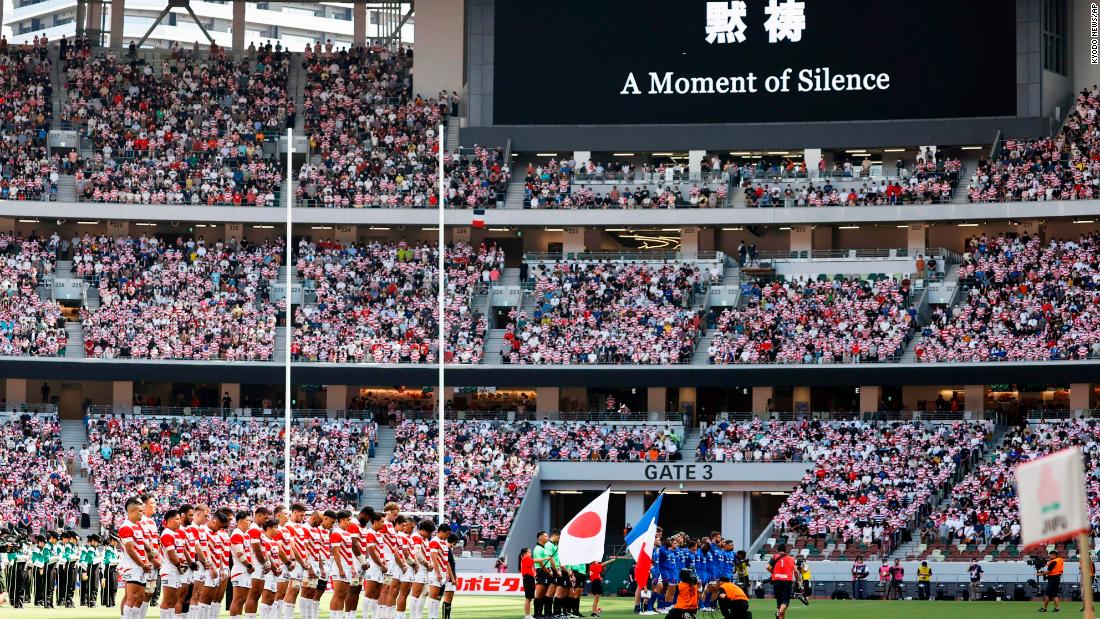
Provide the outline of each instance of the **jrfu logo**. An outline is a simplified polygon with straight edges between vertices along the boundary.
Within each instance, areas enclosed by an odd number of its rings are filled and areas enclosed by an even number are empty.
[[[711,44],[721,44],[740,43],[746,40],[747,25],[743,22],[748,13],[746,1],[741,0],[707,2],[706,41]],[[799,42],[806,26],[805,11],[805,2],[793,0],[770,0],[764,11],[768,18],[763,25],[768,34],[769,44],[785,40],[793,42]]]

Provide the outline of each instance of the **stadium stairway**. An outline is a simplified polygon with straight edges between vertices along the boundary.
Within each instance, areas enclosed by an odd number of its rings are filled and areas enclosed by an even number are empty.
[[[277,362],[282,362],[285,358],[287,347],[287,326],[277,326],[276,331],[275,350],[274,348],[273,359]]]
[[[713,329],[711,332],[700,338],[696,346],[692,362],[693,365],[709,365],[709,357],[708,350],[713,340],[715,331]]]
[[[57,186],[58,187],[57,200],[64,202],[76,202],[75,176],[68,174],[59,174]]]
[[[81,359],[85,358],[84,341],[81,322],[77,321],[70,321],[66,323],[66,330],[68,339],[65,351],[65,358],[70,359]]]
[[[78,471],[73,477],[72,490],[73,495],[82,500],[87,498],[92,505],[90,523],[90,529],[77,529],[81,534],[85,535],[99,531],[99,519],[95,489],[90,480],[81,476]],[[82,419],[61,419],[61,439],[65,450],[74,449],[78,454],[82,447],[87,441],[87,434]],[[79,464],[76,469],[79,471]]]
[[[695,462],[698,446],[701,440],[701,430],[697,427],[684,427],[684,437],[681,446],[681,454],[684,462]]]
[[[520,268],[516,267],[506,267],[501,274],[501,277],[497,285],[504,286],[518,286],[521,284],[520,279]]]
[[[376,436],[376,444],[373,457],[368,459],[364,475],[364,485],[362,491],[362,504],[371,506],[380,510],[386,502],[386,493],[378,482],[378,474],[381,468],[390,463],[395,449],[396,442],[393,429],[387,426],[379,426]]]
[[[304,135],[304,89],[306,78],[304,70],[302,66],[304,55],[295,53],[291,55],[291,59],[288,78],[288,88],[294,98],[296,114],[293,128],[295,136]]]
[[[501,358],[500,354],[506,345],[506,341],[504,337],[507,329],[490,329],[486,336],[483,363],[487,365],[501,365]]]
[[[521,168],[518,166],[513,166],[512,179],[508,186],[505,199],[505,208],[512,209],[522,209],[524,195],[526,168]]]
[[[445,144],[446,152],[453,153],[457,153],[460,147],[459,132],[460,126],[457,118],[450,117],[446,126]]]
[[[101,306],[101,301],[98,288],[96,287],[88,287],[86,293],[86,298],[85,307],[91,310],[97,309]]]

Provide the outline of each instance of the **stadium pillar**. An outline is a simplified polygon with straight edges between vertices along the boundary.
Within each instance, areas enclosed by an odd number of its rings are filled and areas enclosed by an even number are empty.
[[[803,160],[806,166],[807,172],[810,177],[816,177],[818,171],[819,163],[822,159],[822,149],[818,148],[809,148],[803,150]]]
[[[751,521],[751,505],[746,492],[724,491],[722,495],[721,528],[723,537],[733,540],[737,549],[745,549],[752,541],[749,537],[749,525]]]
[[[697,227],[685,227],[681,229],[681,246],[680,253],[684,259],[693,259],[698,258],[700,234],[700,229]]]
[[[706,150],[690,150],[688,154],[689,174],[690,181],[699,181],[702,176],[702,162],[706,155]]]
[[[1089,410],[1093,408],[1095,399],[1094,392],[1094,386],[1089,383],[1074,383],[1070,385],[1070,409],[1074,411],[1082,410]]]
[[[346,243],[354,243],[357,239],[357,226],[353,225],[338,225],[334,227],[334,238],[337,242]]]
[[[809,225],[796,225],[790,227],[790,251],[795,252],[810,252],[813,248],[813,226]]]
[[[574,151],[573,155],[573,159],[578,169],[585,165],[590,161],[591,157],[591,151]]]
[[[563,240],[563,258],[568,258],[570,254],[581,253],[585,251],[585,228],[581,227],[568,227],[564,229]]]
[[[752,387],[752,412],[755,414],[764,414],[768,413],[773,401],[774,395],[774,387]]]
[[[556,413],[560,411],[560,388],[556,387],[538,387],[536,390],[536,412],[540,414],[549,413]]]
[[[332,413],[347,409],[348,395],[348,387],[345,385],[328,385],[326,389],[326,411]]]
[[[218,400],[220,406],[223,397],[228,394],[228,395],[231,400],[231,408],[236,409],[241,407],[240,396],[241,387],[239,383],[221,383],[221,390],[222,392]]]
[[[112,381],[112,405],[117,408],[125,408],[133,405],[134,391],[132,381]]]
[[[353,44],[357,46],[363,46],[366,42],[367,18],[367,9],[365,0],[356,0],[353,6]]]
[[[631,491],[626,493],[625,497],[624,522],[634,525],[640,520],[644,513],[645,509],[645,499],[644,492],[638,491]]]
[[[451,242],[471,244],[472,234],[472,226],[457,226],[451,229],[451,236],[452,234]]]
[[[110,35],[109,44],[111,49],[121,49],[124,44],[125,3],[125,0],[111,0],[110,17]]]
[[[130,224],[128,221],[111,220],[107,222],[108,230],[111,235],[116,236],[129,236]]]
[[[924,251],[927,246],[928,228],[927,224],[921,223],[913,223],[908,225],[907,234],[907,245],[910,257],[915,260],[916,254]]]
[[[684,415],[691,415],[686,420],[693,424],[696,417],[697,409],[696,405],[697,399],[697,391],[695,387],[681,387],[679,390],[679,403],[678,412]],[[691,428],[685,427],[685,433]]]
[[[666,412],[668,395],[668,391],[666,387],[649,387],[647,390],[647,412],[657,412],[661,413]]]
[[[793,395],[792,399],[793,411],[805,410],[807,412],[811,412],[810,408],[812,400],[811,397],[811,388],[807,386],[797,386],[793,388]]]
[[[861,386],[859,389],[860,412],[877,412],[878,410],[881,397],[881,387],[877,386]]]
[[[27,403],[27,379],[17,378],[7,378],[5,382],[5,393],[8,404],[20,404]]]
[[[88,4],[88,11],[86,32],[89,39],[95,47],[101,46],[102,42],[102,24],[103,0],[91,0]]]
[[[982,413],[984,410],[986,385],[966,385],[964,389],[964,397],[965,409],[972,413]]]
[[[243,52],[245,45],[245,25],[246,3],[242,0],[233,0],[232,10],[231,41],[232,52]]]

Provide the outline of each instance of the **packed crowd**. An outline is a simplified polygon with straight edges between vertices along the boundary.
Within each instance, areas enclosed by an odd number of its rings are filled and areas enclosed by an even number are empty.
[[[90,47],[68,47],[65,60],[68,98],[62,105],[62,120],[77,127],[82,138],[92,143],[94,155],[88,159],[71,161],[78,198],[88,201],[160,204],[275,206],[284,175],[275,145],[284,128],[294,125],[294,100],[286,93],[290,54],[263,48],[237,61],[216,46],[207,54],[176,48],[159,63],[110,51],[93,52]]]
[[[696,461],[725,462],[801,462],[810,458],[816,441],[825,437],[825,429],[805,423],[788,423],[755,419],[747,422],[731,422],[727,420],[720,420],[702,429],[696,456]]]
[[[245,240],[213,241],[177,238],[173,243],[154,237],[110,237],[86,235],[73,248],[73,272],[97,284],[101,306],[81,309],[85,350],[87,357],[216,360],[239,361],[270,360],[274,354],[277,316],[283,301],[271,302],[269,281],[277,278],[284,251],[283,240],[256,244]]]
[[[303,112],[313,160],[299,171],[297,197],[301,205],[324,207],[424,207],[438,204],[438,158],[441,136],[437,135],[440,124],[447,118],[452,103],[443,93],[431,100],[411,96],[410,51],[381,47],[355,47],[348,50],[306,46],[304,54],[306,77]],[[447,189],[456,193],[455,200],[483,204],[495,203],[500,184],[508,181],[501,151],[478,149],[470,156],[448,157],[450,170],[460,172]]]
[[[1100,453],[1100,422],[1090,419],[1032,425],[1011,430],[1005,435],[1003,445],[989,462],[982,464],[958,483],[940,509],[933,516],[927,541],[951,544],[1017,544],[1021,542],[1018,504],[1013,470],[1016,465],[1073,446],[1082,447],[1086,461],[1086,484],[1090,521],[1095,522],[1100,518],[1100,470],[1095,466]]]
[[[708,285],[721,282],[721,270],[692,263],[659,264],[600,261],[572,261],[567,263],[537,264],[530,268],[529,279],[533,281],[534,308],[530,314],[524,309],[511,309],[505,335],[506,345],[501,354],[503,362],[515,364],[667,364],[691,362],[701,325],[701,316],[693,307],[697,294],[704,293]]]
[[[183,418],[167,419],[118,416],[92,417],[88,427],[91,478],[98,494],[101,525],[111,529],[121,524],[124,500],[137,493],[152,492],[160,504],[214,504],[246,509],[257,504],[282,503],[285,426],[279,421],[256,419]],[[292,428],[291,479],[292,499],[322,509],[342,509],[357,505],[363,482],[364,458],[377,430],[373,423],[353,420],[308,419],[296,421]]]
[[[4,232],[0,237],[0,356],[64,356],[67,344],[67,335],[60,305],[54,301],[44,299],[39,295],[38,286],[44,283],[44,276],[52,274],[55,269],[57,238],[41,239],[33,235],[27,237]]]
[[[855,421],[837,422],[803,421],[796,432],[810,439],[805,448],[806,461],[814,463],[773,519],[777,533],[790,531],[809,536],[826,536],[843,542],[884,543],[894,532],[910,527],[913,519],[952,478],[963,463],[982,453],[992,427],[990,422],[957,422],[948,426],[916,422],[880,424]]]
[[[432,363],[437,359],[438,321],[437,309],[438,257],[436,245],[408,242],[357,244],[341,244],[327,241],[313,242],[303,239],[298,243],[296,265],[297,274],[315,290],[316,304],[296,308],[291,353],[294,360],[342,363]],[[487,318],[470,305],[478,284],[498,280],[503,269],[504,252],[494,245],[471,246],[459,243],[446,248],[445,313],[447,342],[446,361],[457,363],[478,363],[483,355]]]
[[[8,45],[6,41],[0,47],[0,116],[4,121],[0,129],[0,200],[42,200],[57,193],[58,158],[48,156],[47,140],[52,118],[52,90],[50,78],[51,64],[47,56],[47,41],[41,40],[34,45],[20,46]]]
[[[37,532],[43,528],[56,528],[58,523],[79,522],[79,512],[72,490],[72,477],[66,462],[60,434],[60,426],[56,415],[15,415],[0,419],[0,483],[0,526],[15,525]]]
[[[666,461],[677,458],[683,436],[670,426],[600,424],[585,422],[512,422],[458,420],[447,422],[444,458],[446,509],[451,523],[465,529],[479,526],[482,538],[503,540],[541,460],[598,461],[613,462]],[[391,462],[379,472],[379,480],[389,499],[399,502],[404,510],[418,511],[431,510],[436,504],[438,493],[438,469],[425,463],[437,462],[438,438],[435,421],[405,420],[395,429],[396,447]]]
[[[1036,236],[984,236],[968,239],[959,274],[960,282],[969,289],[960,305],[937,308],[923,331],[924,337],[915,349],[918,360],[937,362],[1032,361],[1078,359],[1100,356],[1100,311],[1096,308],[1100,286],[1100,233],[1090,233],[1074,239],[1042,241]]]
[[[718,317],[716,331],[707,352],[711,364],[770,363],[851,363],[892,361],[900,355],[913,332],[916,315],[915,309],[908,305],[909,280],[882,279],[876,282],[836,277],[833,281],[803,280],[752,284],[741,294],[749,299],[745,307],[725,309]]]
[[[645,164],[637,167],[625,162],[614,162],[607,164],[589,162],[579,165],[574,161],[552,159],[543,164],[529,163],[525,174],[523,203],[526,208],[596,208],[611,209],[634,208],[698,208],[726,206],[729,187],[719,159],[703,166],[700,179],[690,182],[687,167],[681,164]],[[612,183],[610,189],[598,190],[593,188],[592,183]],[[719,166],[712,170],[707,165]]]
[[[1100,91],[1094,86],[1079,93],[1061,131],[1053,137],[1036,140],[1006,139],[998,156],[995,160],[982,159],[967,188],[970,202],[1034,201],[1082,199],[1091,199],[1100,194],[1100,161],[1093,155],[1100,144],[1100,117]]]

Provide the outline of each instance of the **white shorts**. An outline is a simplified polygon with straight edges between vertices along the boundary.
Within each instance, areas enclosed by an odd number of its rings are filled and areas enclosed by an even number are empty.
[[[395,560],[391,557],[389,557],[389,567],[387,575],[396,580],[402,580],[404,575],[402,570]]]
[[[428,570],[422,566],[419,566],[416,570],[412,582],[420,584],[425,584],[428,580]]]
[[[443,587],[443,583],[441,579],[437,577],[435,570],[434,569],[427,572],[427,580],[426,584],[433,587],[439,588]]]
[[[371,563],[366,571],[364,575],[364,579],[379,583],[385,583],[385,576],[380,567],[372,563]]]
[[[174,569],[160,572],[161,586],[176,589],[180,588],[182,577],[180,573]]]
[[[215,574],[212,578],[209,570],[203,570],[203,582],[204,586],[210,588],[214,588],[218,587],[221,581],[221,573],[215,570]]]
[[[321,561],[315,560],[312,565],[314,573],[317,579],[327,580],[328,573],[327,564]]]
[[[456,591],[455,584],[452,582],[448,581],[445,585],[444,587],[444,591]]]
[[[264,580],[265,576],[264,575],[263,566],[256,564],[254,567],[253,571],[250,575],[250,579],[255,580]]]
[[[128,583],[139,584],[143,586],[148,582],[149,574],[139,568],[119,568],[120,573],[124,582]]]
[[[359,577],[354,573],[352,566],[344,565],[344,573],[343,577],[340,576],[340,572],[334,561],[328,566],[328,572],[332,579],[337,581],[350,583]]]
[[[415,571],[410,564],[406,564],[406,568],[403,572],[399,580],[406,583],[411,583],[415,582]]]
[[[230,581],[234,588],[250,589],[252,585],[252,581],[251,574],[244,572],[233,574],[232,573]]]
[[[264,579],[264,590],[268,591],[273,592],[277,591],[278,583],[278,577],[273,573],[268,573]]]
[[[300,582],[305,578],[306,571],[301,565],[295,564],[294,568],[289,571],[289,573],[285,573],[285,579],[287,580]]]

